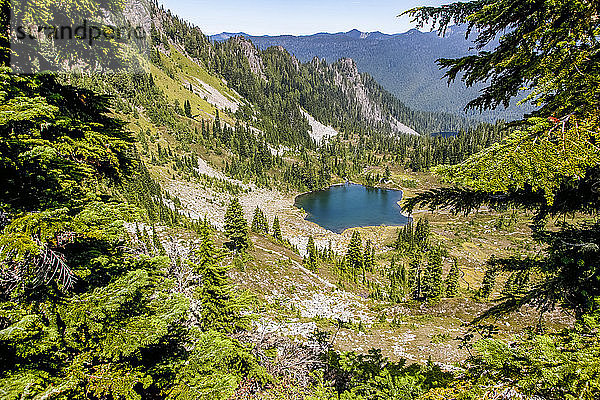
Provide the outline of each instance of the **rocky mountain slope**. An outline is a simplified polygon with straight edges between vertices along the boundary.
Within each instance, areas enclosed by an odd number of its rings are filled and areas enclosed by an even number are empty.
[[[376,94],[369,91],[362,79],[368,79],[360,74],[354,60],[347,58],[343,58],[333,65],[334,79],[335,84],[350,98],[354,99],[360,105],[360,115],[369,121],[376,124],[383,123],[389,124],[393,131],[400,133],[415,134],[419,134],[413,129],[400,122],[393,114],[387,115],[381,107],[372,99]]]

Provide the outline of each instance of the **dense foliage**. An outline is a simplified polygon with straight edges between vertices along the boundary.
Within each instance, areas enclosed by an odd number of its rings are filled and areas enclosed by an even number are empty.
[[[468,85],[490,75],[492,83],[471,106],[484,108],[507,102],[525,85],[539,106],[534,116],[507,134],[502,123],[476,126],[435,136],[392,135],[386,122],[371,124],[360,111],[359,100],[336,82],[341,74],[354,75],[347,59],[330,65],[318,59],[304,65],[277,47],[261,51],[240,38],[213,46],[198,29],[153,4],[149,72],[98,76],[81,74],[17,76],[6,67],[0,69],[0,390],[4,399],[233,399],[269,393],[280,398],[345,399],[485,398],[502,392],[551,399],[594,399],[600,391],[598,317],[600,306],[598,200],[598,72],[593,62],[597,57],[598,7],[593,2],[557,0],[546,2],[484,0],[412,11],[424,23],[434,16],[444,29],[451,20],[468,24],[479,33],[479,56],[442,61],[452,79],[462,73]],[[253,246],[238,195],[246,189],[240,184],[198,172],[200,150],[218,158],[228,175],[267,186],[275,182],[293,189],[315,189],[329,184],[333,178],[361,175],[368,166],[379,167],[364,179],[373,185],[392,180],[392,162],[419,171],[443,164],[434,169],[452,185],[423,193],[408,201],[408,206],[452,207],[456,212],[471,212],[484,204],[498,209],[517,207],[533,211],[532,231],[545,250],[532,257],[490,260],[478,297],[485,299],[495,291],[496,278],[502,270],[509,273],[500,302],[478,321],[531,303],[544,312],[560,306],[575,313],[575,325],[559,333],[525,332],[509,345],[488,335],[483,341],[463,344],[472,353],[462,374],[455,376],[432,364],[414,365],[387,360],[377,350],[362,354],[332,351],[330,337],[318,331],[308,345],[283,340],[270,346],[252,340],[250,331],[254,301],[234,289],[227,276],[229,261],[243,270]],[[442,296],[457,296],[460,268],[433,239],[426,219],[402,228],[390,252],[390,264],[380,269],[373,244],[354,232],[344,256],[316,246],[314,237],[308,237],[305,265],[314,272],[329,267],[342,284],[364,285],[372,297],[394,303],[410,300],[437,301]],[[184,97],[171,105],[167,89],[184,67],[174,62],[180,49],[244,96],[237,112],[215,111],[214,118],[197,118],[197,104]],[[233,253],[219,247],[208,221],[191,221],[179,213],[180,200],[165,193],[149,172],[148,166],[164,168],[169,178],[194,180],[231,196],[223,231]],[[442,129],[436,115],[413,112],[380,88],[369,76],[359,78],[383,114],[407,121],[425,131]],[[311,139],[303,110],[340,130],[338,137],[318,145]],[[256,207],[250,227],[255,235],[272,235],[273,242],[286,245],[277,215],[270,230],[265,214]],[[575,214],[586,217],[549,229],[547,218]],[[195,240],[162,242],[182,227],[193,230]],[[495,51],[482,49],[508,27]],[[447,276],[443,277],[443,263],[452,262]],[[128,119],[134,136],[117,116]],[[148,127],[165,129],[162,137]],[[154,79],[170,79],[160,87]]]
[[[486,80],[490,85],[468,105],[480,109],[508,103],[523,87],[531,89],[529,99],[536,103],[535,116],[523,121],[520,128],[502,140],[458,165],[437,167],[436,171],[455,186],[425,192],[407,201],[409,209],[421,203],[432,208],[451,207],[457,212],[473,212],[483,205],[499,208],[512,207],[534,211],[532,226],[535,238],[545,249],[540,255],[525,258],[491,259],[480,296],[491,294],[498,271],[509,271],[513,276],[501,302],[485,315],[493,315],[520,308],[524,304],[534,304],[543,312],[559,306],[574,311],[577,319],[576,326],[559,335],[532,335],[509,347],[497,340],[481,341],[472,377],[481,392],[484,382],[513,386],[525,393],[548,399],[578,398],[589,399],[598,397],[598,369],[594,355],[598,350],[597,316],[600,291],[597,214],[600,203],[597,193],[599,156],[598,145],[598,73],[596,60],[600,49],[598,39],[598,6],[597,2],[558,0],[547,2],[484,0],[446,6],[417,8],[409,12],[421,23],[432,21],[443,30],[452,22],[466,23],[476,32],[479,55],[450,60],[439,60],[451,81],[460,74],[467,85]],[[557,222],[558,229],[548,228],[548,217],[574,215],[583,216],[571,222]],[[499,45],[490,51],[482,49],[500,34]],[[527,277],[531,272],[540,278],[530,281]]]
[[[2,360],[0,383],[3,398],[14,399],[41,397],[139,399],[151,394],[165,398],[226,398],[243,373],[264,377],[256,362],[239,343],[219,333],[244,321],[228,304],[227,283],[222,271],[208,261],[217,255],[204,235],[196,286],[201,287],[198,298],[202,309],[221,298],[218,308],[220,319],[204,310],[197,325],[188,324],[192,301],[168,274],[170,263],[165,257],[151,258],[143,253],[159,245],[137,235],[129,236],[124,228],[125,221],[144,221],[148,217],[142,210],[126,203],[119,195],[134,171],[130,135],[122,129],[122,123],[109,116],[105,98],[87,90],[61,84],[51,75],[15,76],[6,67],[2,72],[2,119],[0,123],[3,174],[0,288],[0,356]],[[205,357],[212,352],[223,356],[227,347],[227,357]],[[217,379],[230,389],[214,385]],[[147,245],[141,250],[136,250],[143,241]]]

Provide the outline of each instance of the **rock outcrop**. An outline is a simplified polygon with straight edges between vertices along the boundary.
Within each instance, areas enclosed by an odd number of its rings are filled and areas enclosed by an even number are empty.
[[[250,67],[251,71],[262,79],[266,81],[266,76],[264,72],[264,65],[261,57],[256,47],[247,39],[241,36],[237,36],[231,39],[239,48],[244,56],[248,60]]]
[[[355,62],[349,58],[343,58],[331,66],[334,73],[334,83],[341,88],[344,93],[349,97],[357,101],[360,106],[361,116],[372,123],[381,124],[388,124],[397,133],[404,133],[418,135],[419,133],[397,120],[394,116],[385,114],[382,110],[380,106],[373,101],[372,97],[364,83],[363,78],[359,71]]]

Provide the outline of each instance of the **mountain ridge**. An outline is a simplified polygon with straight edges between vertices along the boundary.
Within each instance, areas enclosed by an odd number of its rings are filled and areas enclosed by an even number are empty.
[[[285,33],[275,35],[271,34],[257,35],[253,35],[242,31],[238,32],[223,32],[211,35],[207,35],[210,40],[215,41],[223,41],[236,36],[241,36],[249,38],[307,38],[321,36],[346,36],[351,38],[366,39],[371,39],[375,38],[382,39],[387,39],[410,34],[419,33],[425,34],[434,33],[438,36],[437,31],[428,32],[412,28],[404,32],[392,33],[384,33],[380,31],[362,31],[355,28],[348,31],[330,32],[320,32],[309,34],[297,35]],[[466,30],[465,27],[456,25],[448,29],[444,37],[451,35],[462,34],[466,34]]]
[[[530,107],[517,105],[515,101],[509,108],[482,112],[464,112],[464,106],[473,98],[477,97],[483,85],[468,87],[459,80],[448,86],[443,71],[438,68],[436,61],[441,58],[455,58],[475,53],[474,44],[465,38],[467,31],[466,26],[456,26],[449,27],[444,36],[439,36],[437,31],[425,32],[415,29],[395,34],[387,34],[379,32],[362,32],[356,29],[345,32],[327,33],[320,33],[305,35],[254,36],[243,33],[239,34],[250,40],[261,50],[273,46],[282,46],[302,62],[307,62],[316,57],[332,63],[342,58],[352,58],[357,64],[360,72],[368,73],[387,90],[404,103],[419,111],[446,112],[465,117],[489,122],[499,119],[513,120],[522,118],[524,113],[531,111]],[[209,36],[211,41],[217,42],[236,34],[229,33]]]

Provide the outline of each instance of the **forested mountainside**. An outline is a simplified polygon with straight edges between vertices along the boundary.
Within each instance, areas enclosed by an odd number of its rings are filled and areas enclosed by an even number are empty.
[[[473,24],[484,43],[496,29],[514,28],[496,52],[480,54],[474,70],[470,60],[447,61],[469,77],[490,76],[494,85],[474,101],[489,106],[505,102],[529,83],[541,106],[538,116],[510,127],[501,122],[476,125],[444,114],[412,112],[347,59],[301,63],[281,48],[259,50],[243,37],[212,45],[202,31],[154,3],[145,1],[59,2],[61,21],[94,21],[112,11],[114,19],[143,26],[150,42],[128,47],[109,41],[87,60],[99,65],[105,56],[124,57],[139,69],[87,73],[79,52],[65,60],[64,49],[33,42],[25,55],[34,66],[73,65],[61,73],[18,74],[8,57],[23,49],[11,48],[8,1],[0,0],[3,18],[0,41],[0,394],[3,399],[92,399],[97,400],[186,399],[420,400],[445,399],[597,399],[600,376],[598,257],[598,144],[597,4],[571,0],[540,6],[523,1],[488,0],[412,11],[422,23],[437,15],[442,29],[450,19]],[[413,221],[404,227],[360,227],[336,234],[304,220],[306,214],[293,206],[295,195],[348,180],[372,187],[401,189],[410,197],[403,208],[413,211]],[[16,15],[44,25],[52,23],[56,2],[20,3]],[[555,62],[562,67],[560,75],[545,68]],[[415,134],[406,127],[438,135]]]
[[[279,46],[259,52],[248,40],[239,37],[213,46],[199,29],[154,4],[146,8],[126,9],[133,18],[141,19],[151,32],[151,41],[155,47],[149,50],[150,74],[128,76],[123,74],[99,79],[73,76],[69,78],[116,97],[118,109],[135,114],[140,110],[155,125],[166,126],[181,143],[201,144],[210,149],[228,153],[223,161],[225,172],[238,179],[251,180],[262,186],[280,186],[302,190],[320,188],[327,185],[332,179],[348,177],[362,171],[372,160],[370,153],[384,150],[390,154],[401,154],[406,165],[417,170],[423,170],[437,163],[456,162],[500,138],[500,127],[476,126],[464,119],[441,113],[429,113],[412,111],[383,89],[367,74],[359,74],[353,61],[345,58],[331,65],[317,59],[303,65]],[[431,133],[442,131],[462,131],[459,135],[448,140],[417,134],[416,130]],[[328,143],[323,142],[317,155],[306,154],[307,150],[315,148],[320,133],[325,131],[334,136]],[[300,158],[281,157],[289,150],[301,154]]]
[[[465,119],[442,113],[430,113],[414,111],[390,95],[367,74],[359,74],[354,61],[344,58],[329,65],[323,61],[313,60],[303,64],[281,47],[275,46],[260,51],[251,42],[241,37],[235,37],[222,43],[208,44],[207,38],[193,39],[198,33],[181,21],[166,13],[163,18],[165,37],[183,46],[188,53],[199,58],[208,69],[224,77],[229,84],[270,119],[262,122],[267,125],[286,123],[272,114],[275,108],[296,119],[283,129],[289,129],[303,118],[296,106],[302,107],[323,124],[357,131],[366,130],[370,125],[393,133],[399,132],[428,134],[444,130],[458,130],[470,124]],[[196,44],[202,42],[207,49],[198,51]],[[175,20],[166,22],[169,17]],[[159,36],[155,41],[160,42]]]
[[[461,81],[449,86],[443,77],[445,72],[436,65],[436,60],[440,58],[454,58],[474,53],[469,49],[474,46],[472,41],[465,38],[466,26],[452,26],[442,38],[437,32],[423,32],[415,29],[399,34],[384,34],[380,32],[361,32],[357,30],[337,33],[321,33],[305,36],[284,35],[280,36],[254,36],[241,33],[223,33],[211,36],[212,41],[222,41],[237,36],[242,36],[253,42],[258,48],[263,49],[274,46],[281,46],[303,62],[307,62],[316,57],[332,63],[341,58],[352,58],[356,63],[359,70],[370,75],[389,92],[413,109],[436,112],[445,112],[457,115],[464,115],[464,106],[470,99],[474,98],[483,86],[477,83],[474,87],[466,87]],[[519,119],[525,111],[531,110],[529,106],[518,106],[514,103],[507,109],[485,110],[481,112],[468,113],[470,118],[491,122],[500,119],[510,120]]]

